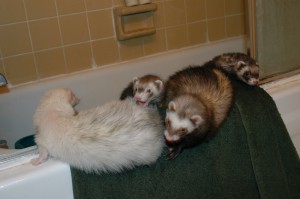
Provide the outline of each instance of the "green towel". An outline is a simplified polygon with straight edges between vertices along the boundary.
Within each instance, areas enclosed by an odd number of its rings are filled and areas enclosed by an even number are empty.
[[[181,198],[210,198],[214,199],[223,198],[231,199],[236,198],[268,198],[272,199],[293,198],[300,199],[300,161],[275,104],[270,96],[262,88],[249,86],[239,82],[234,82],[235,96],[235,102],[227,119],[213,139],[194,148],[185,150],[174,160],[167,161],[163,155],[167,153],[166,149],[157,163],[149,167],[141,167],[118,174],[90,174],[71,168],[73,182],[74,198],[79,199],[136,199],[159,199],[168,198],[172,199]]]

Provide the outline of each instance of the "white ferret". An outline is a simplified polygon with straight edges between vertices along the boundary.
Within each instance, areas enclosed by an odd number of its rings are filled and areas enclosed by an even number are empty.
[[[103,172],[120,172],[125,169],[130,169],[136,166],[149,165],[155,162],[160,156],[165,143],[163,137],[163,126],[158,112],[149,108],[142,108],[129,99],[122,101],[113,101],[101,106],[85,111],[77,113],[73,108],[79,101],[72,91],[67,89],[53,89],[48,91],[42,99],[34,115],[34,125],[36,129],[36,133],[35,140],[39,149],[39,157],[31,161],[33,165],[37,165],[47,160],[49,156],[68,163],[74,167],[85,171],[98,173]]]
[[[162,99],[164,92],[164,83],[162,79],[158,76],[149,74],[141,77],[134,77],[132,81],[123,91],[120,96],[120,100],[123,100],[129,97],[134,98],[135,101],[140,105],[144,107],[150,106],[153,105],[157,105]]]

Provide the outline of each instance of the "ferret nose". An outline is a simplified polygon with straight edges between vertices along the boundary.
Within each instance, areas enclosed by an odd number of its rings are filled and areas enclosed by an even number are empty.
[[[138,101],[142,100],[141,99],[141,97],[139,96],[135,96],[135,99]]]

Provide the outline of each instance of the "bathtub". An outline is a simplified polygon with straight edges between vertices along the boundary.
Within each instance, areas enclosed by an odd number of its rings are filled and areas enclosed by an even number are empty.
[[[224,52],[244,51],[245,47],[244,38],[240,37],[220,42],[211,43],[208,45],[196,46],[157,55],[111,65],[106,67],[48,79],[12,88],[10,92],[5,94],[0,94],[0,139],[7,140],[9,147],[13,148],[15,142],[21,138],[33,134],[32,117],[36,107],[41,97],[48,89],[56,87],[67,87],[72,89],[81,100],[78,106],[78,110],[90,108],[104,103],[110,100],[119,98],[120,93],[123,89],[133,77],[151,73],[160,75],[164,79],[174,72],[189,65],[201,64],[215,56]],[[0,170],[0,192],[1,198],[7,198],[11,199],[20,198],[48,198],[60,198],[69,199],[73,198],[71,177],[69,165],[53,160],[48,161],[40,166],[34,167],[28,163],[28,159],[10,167]],[[278,81],[276,85],[265,86],[265,88],[274,98],[283,117],[284,121],[299,152],[300,144],[300,134],[299,130],[300,122],[300,106],[298,102],[300,98],[300,81],[294,81],[292,86],[287,81],[283,83]]]

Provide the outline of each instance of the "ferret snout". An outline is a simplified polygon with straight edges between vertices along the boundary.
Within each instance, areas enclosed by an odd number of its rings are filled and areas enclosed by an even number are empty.
[[[251,78],[248,82],[249,85],[254,85],[252,86],[257,85],[258,85],[259,81],[259,80],[255,78]]]
[[[170,142],[175,142],[179,141],[180,137],[177,135],[170,135],[170,133],[166,130],[165,129],[164,133],[166,140]]]

